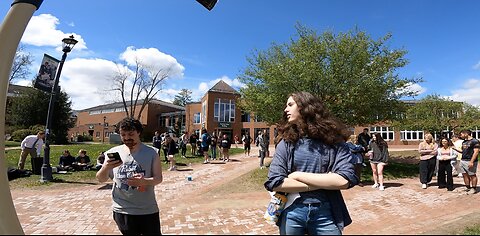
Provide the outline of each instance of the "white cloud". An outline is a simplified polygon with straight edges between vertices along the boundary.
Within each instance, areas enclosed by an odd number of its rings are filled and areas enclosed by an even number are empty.
[[[475,65],[474,64],[473,69],[478,70],[480,70],[480,61]]]
[[[60,24],[59,19],[52,15],[48,14],[42,14],[37,16],[33,16],[28,25],[23,36],[21,41],[22,43],[41,47],[42,46],[46,46],[55,47],[61,52],[62,39],[67,37],[73,35],[78,42],[75,46],[73,50],[82,50],[87,49],[86,44],[82,36],[74,33],[69,33],[63,32],[56,27]]]
[[[456,101],[460,101],[470,103],[468,104],[476,105],[476,106],[480,105],[480,79],[468,79],[463,85],[461,89],[459,89],[452,91],[452,94],[449,98]]]
[[[206,92],[210,89],[221,80],[222,80],[229,85],[238,90],[238,88],[240,88],[246,86],[237,79],[231,79],[227,76],[224,75],[216,79],[212,80],[208,82],[201,82],[198,87],[198,89],[194,89],[192,92],[192,96],[193,100],[199,100],[204,96]]]
[[[129,66],[134,66],[138,57],[140,63],[152,68],[153,70],[168,69],[170,70],[170,77],[175,78],[179,78],[183,77],[183,72],[185,69],[175,58],[170,55],[164,53],[155,48],[144,48],[136,49],[132,46],[130,46],[120,55],[120,59],[125,60]]]
[[[399,93],[402,92],[408,92],[406,91],[412,92],[416,92],[418,96],[419,95],[424,93],[428,90],[427,89],[416,83],[408,83],[406,87],[398,91]]]
[[[72,101],[72,108],[75,110],[84,109],[99,105],[104,104],[108,101],[119,101],[119,99],[113,97],[105,91],[111,87],[112,75],[117,73],[119,67],[113,62],[102,59],[89,59],[75,58],[77,59],[67,60],[64,65],[59,83],[62,88],[70,97]]]

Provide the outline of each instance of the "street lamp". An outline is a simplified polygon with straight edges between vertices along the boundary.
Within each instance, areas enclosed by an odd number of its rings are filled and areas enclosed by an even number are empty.
[[[70,36],[62,40],[63,50],[62,48],[63,53],[62,58],[59,64],[58,71],[55,78],[54,85],[52,89],[49,103],[47,119],[46,124],[46,129],[44,155],[43,164],[41,170],[41,177],[40,182],[46,182],[53,180],[52,173],[52,169],[50,163],[50,143],[49,138],[50,134],[54,108],[54,104],[60,91],[58,91],[58,85],[61,72],[68,53],[70,52],[78,41],[74,39],[73,35]]]
[[[105,134],[106,122],[106,116],[104,116],[103,119],[102,134],[103,132],[102,137],[102,143],[104,143]]]

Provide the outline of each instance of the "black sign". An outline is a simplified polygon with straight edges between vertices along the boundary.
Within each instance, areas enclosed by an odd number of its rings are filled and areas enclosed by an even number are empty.
[[[223,122],[219,122],[218,125],[219,128],[231,128],[231,123]]]
[[[34,82],[34,88],[47,92],[52,92],[52,88],[54,85],[57,68],[60,61],[46,54],[45,53],[38,73]]]

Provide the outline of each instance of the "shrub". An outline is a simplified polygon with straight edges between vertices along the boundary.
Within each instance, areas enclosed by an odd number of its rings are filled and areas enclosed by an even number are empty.
[[[19,129],[21,130],[17,130],[12,133],[12,140],[17,142],[21,142],[27,136],[33,134],[33,132],[29,129]]]

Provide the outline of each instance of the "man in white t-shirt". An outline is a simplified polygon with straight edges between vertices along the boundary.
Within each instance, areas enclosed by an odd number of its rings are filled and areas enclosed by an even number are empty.
[[[22,149],[19,160],[18,167],[19,170],[23,170],[27,156],[30,154],[31,158],[35,158],[38,156],[40,156],[43,144],[43,140],[45,137],[45,133],[44,131],[40,131],[35,135],[29,135],[22,140],[21,145],[21,149]]]

